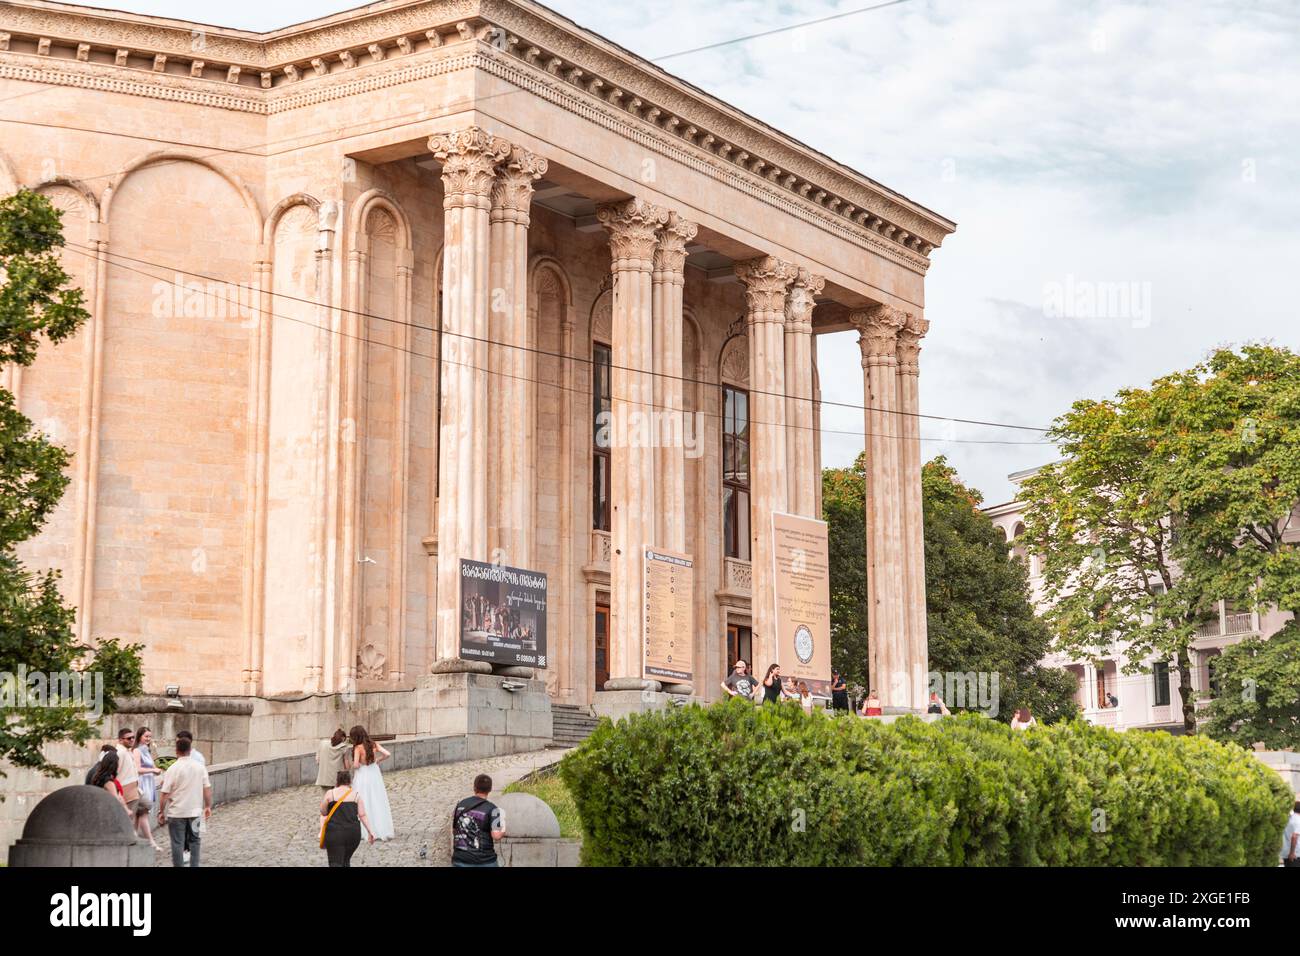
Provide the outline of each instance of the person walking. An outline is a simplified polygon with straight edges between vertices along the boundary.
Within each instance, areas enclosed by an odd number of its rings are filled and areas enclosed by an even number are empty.
[[[102,745],[101,749],[94,762],[87,771],[83,779],[84,785],[93,785],[93,780],[103,758],[106,753],[116,753],[116,745],[111,743],[107,743]]]
[[[187,730],[182,730],[176,733],[177,739],[187,739],[190,743],[190,755],[193,760],[201,766],[206,766],[206,760],[203,754],[194,745],[194,738],[192,733]]]
[[[1300,868],[1300,800],[1297,800],[1284,830],[1281,852],[1281,865],[1290,868]]]
[[[362,798],[358,792],[351,787],[351,772],[345,769],[337,772],[335,786],[327,790],[323,797],[320,807],[322,822],[320,845],[327,853],[328,866],[332,868],[350,868],[350,861],[360,842],[362,826],[366,830],[368,842],[373,845],[375,837],[370,828]]]
[[[139,800],[139,776],[133,752],[136,732],[130,728],[123,728],[119,733],[116,751],[118,758],[118,781],[122,788],[124,799],[128,808],[134,817]]]
[[[495,843],[505,835],[504,816],[500,808],[488,800],[493,785],[491,777],[486,774],[478,774],[473,781],[473,796],[461,800],[454,809],[452,823],[452,867],[499,867]]]
[[[352,770],[351,757],[352,747],[349,743],[347,734],[339,727],[328,740],[322,738],[318,750],[318,772],[316,783],[326,791],[338,787],[337,779],[340,772]]]
[[[103,754],[102,758],[96,766],[96,771],[89,785],[104,789],[114,796],[127,814],[133,818],[132,812],[123,796],[123,789],[118,778],[119,760],[116,748]]]
[[[833,669],[830,689],[832,696],[832,708],[834,712],[849,711],[848,690],[847,685],[843,677],[837,669]]]
[[[756,678],[748,672],[747,662],[742,659],[736,661],[733,670],[723,682],[721,687],[729,697],[739,697],[748,700],[752,700],[757,684]]]
[[[160,793],[158,819],[160,826],[167,825],[169,833],[173,866],[199,867],[201,859],[201,831],[196,828],[200,819],[205,821],[211,817],[211,785],[207,768],[193,758],[191,740],[179,737],[175,745],[177,760],[164,772],[159,789]],[[185,858],[187,846],[189,856],[188,865]]]
[[[773,663],[769,667],[762,682],[763,690],[763,703],[776,703],[782,698],[782,685],[779,664]]]
[[[363,726],[358,725],[351,728],[349,737],[352,747],[352,785],[361,797],[369,816],[369,828],[376,840],[385,841],[393,839],[395,832],[389,801],[379,764],[391,756],[389,752],[371,739]]]
[[[150,823],[150,815],[157,802],[157,778],[161,773],[156,766],[150,747],[152,740],[151,730],[147,727],[139,727],[135,734],[135,746],[132,752],[137,770],[139,787],[139,800],[135,812],[135,825],[138,834],[147,840],[155,850],[161,849],[153,836]]]

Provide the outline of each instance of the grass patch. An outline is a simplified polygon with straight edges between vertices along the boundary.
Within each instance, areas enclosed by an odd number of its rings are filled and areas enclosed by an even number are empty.
[[[520,792],[532,794],[548,804],[556,816],[559,823],[562,838],[571,839],[581,839],[583,835],[580,818],[576,804],[567,787],[553,769],[530,775],[508,786],[504,792]]]

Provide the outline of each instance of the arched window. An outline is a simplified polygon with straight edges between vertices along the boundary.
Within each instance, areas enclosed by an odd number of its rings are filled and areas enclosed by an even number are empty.
[[[607,289],[598,296],[591,310],[589,326],[591,338],[592,438],[592,525],[594,530],[611,532],[612,506],[612,483],[610,445],[612,435],[610,417],[612,407],[612,293]]]

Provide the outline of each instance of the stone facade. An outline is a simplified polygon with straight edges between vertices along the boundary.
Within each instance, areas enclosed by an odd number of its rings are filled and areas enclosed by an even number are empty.
[[[879,636],[885,703],[916,707],[926,660],[916,418],[915,374],[929,256],[955,225],[527,0],[391,0],[263,35],[34,0],[19,0],[0,11],[0,101],[19,124],[0,149],[0,192],[34,187],[65,211],[66,266],[86,292],[92,318],[76,339],[44,350],[32,368],[0,371],[23,410],[75,452],[71,488],[46,531],[22,552],[35,567],[58,567],[84,639],[110,635],[143,643],[147,693],[179,684],[183,698],[249,702],[246,758],[281,755],[274,728],[281,719],[299,745],[322,733],[331,695],[384,695],[394,734],[474,734],[498,695],[505,727],[486,736],[529,747],[550,734],[531,709],[539,686],[552,701],[588,706],[641,687],[639,550],[647,542],[693,554],[696,564],[694,685],[650,689],[714,698],[727,669],[727,625],[752,627],[756,670],[773,656],[770,512],[819,513],[817,334],[860,330],[871,481],[872,633]],[[458,560],[464,557],[536,569],[549,575],[548,664],[514,696],[458,659]],[[646,407],[702,423],[697,446],[611,447],[612,516],[608,532],[593,522],[593,342],[612,349],[614,417]],[[752,560],[724,551],[721,508],[722,384],[750,390]],[[595,679],[596,605],[610,605],[609,683]]]

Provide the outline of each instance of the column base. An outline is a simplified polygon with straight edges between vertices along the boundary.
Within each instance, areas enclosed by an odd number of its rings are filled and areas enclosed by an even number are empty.
[[[494,665],[491,665],[491,672],[496,675],[501,676],[529,679],[536,677],[536,669],[530,666],[518,665]]]
[[[474,673],[487,674],[492,674],[492,665],[484,661],[469,660],[458,658],[444,658],[435,661],[430,668],[430,674]]]
[[[640,678],[613,678],[606,681],[602,690],[606,692],[621,691],[640,691],[657,692],[663,688],[658,681]]]

